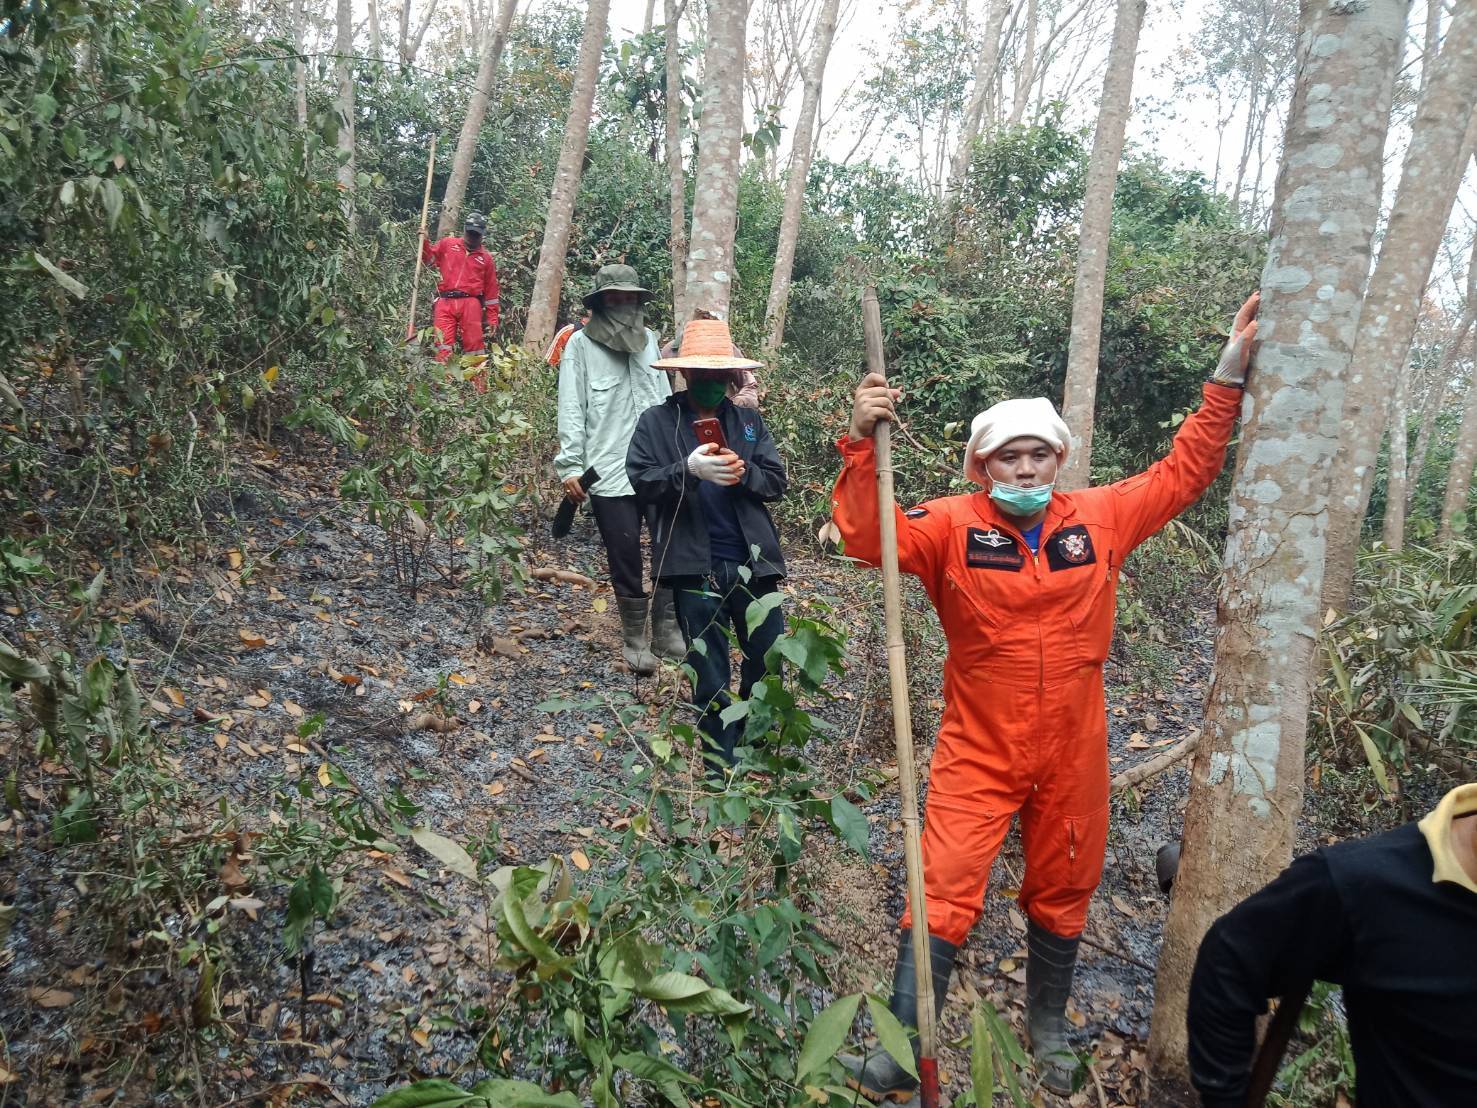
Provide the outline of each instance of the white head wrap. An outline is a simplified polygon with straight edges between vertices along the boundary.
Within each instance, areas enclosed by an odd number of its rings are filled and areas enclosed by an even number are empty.
[[[1041,439],[1054,449],[1060,462],[1066,458],[1070,443],[1070,431],[1051,402],[1043,397],[1004,400],[978,414],[971,423],[971,436],[965,453],[964,473],[967,478],[982,485],[987,484],[984,460],[1005,444],[1017,438],[1030,437]]]

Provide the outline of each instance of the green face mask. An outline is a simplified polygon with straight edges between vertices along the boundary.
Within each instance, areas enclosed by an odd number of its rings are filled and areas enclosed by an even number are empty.
[[[989,495],[1007,514],[1023,517],[1032,515],[1049,505],[1055,483],[1026,488],[995,481]]]
[[[700,379],[689,382],[689,390],[697,404],[706,409],[715,409],[726,396],[726,383],[720,380],[708,379]]]

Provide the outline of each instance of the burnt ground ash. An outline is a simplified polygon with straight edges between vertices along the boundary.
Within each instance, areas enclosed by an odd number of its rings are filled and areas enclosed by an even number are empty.
[[[525,864],[582,851],[596,832],[630,816],[617,787],[621,738],[598,712],[542,712],[546,699],[624,693],[655,708],[677,694],[673,678],[636,681],[619,662],[617,623],[610,591],[536,581],[490,606],[433,572],[417,597],[390,579],[383,533],[337,497],[335,471],[322,460],[260,461],[264,487],[237,503],[220,547],[193,563],[167,553],[112,566],[125,651],[139,671],[172,772],[196,799],[200,827],[223,806],[239,814],[237,829],[260,837],[295,814],[279,799],[305,787],[362,794],[381,813],[403,794],[435,830],[465,843],[494,842],[500,861]],[[338,863],[339,904],[316,938],[308,996],[281,939],[286,883],[246,842],[230,907],[110,926],[98,919],[94,893],[103,878],[75,871],[78,856],[50,845],[49,813],[59,800],[60,767],[42,767],[31,812],[4,826],[0,901],[17,909],[0,958],[0,1007],[10,1103],[169,1103],[168,1088],[193,1087],[201,1104],[248,1098],[363,1104],[400,1081],[420,1076],[476,1076],[475,1043],[466,1014],[496,992],[487,974],[485,908],[476,892],[413,847],[353,852]],[[1176,834],[1188,777],[1182,765],[1115,801],[1105,878],[1093,904],[1071,1015],[1109,1103],[1139,1104],[1155,956],[1168,904],[1153,882],[1153,850]],[[864,775],[895,780],[877,578],[795,541],[787,605],[840,622],[851,635],[852,668],[834,700],[815,706],[833,730],[812,755],[838,788]],[[815,858],[827,895],[820,924],[841,952],[834,969],[836,991],[887,987],[904,887],[896,786],[888,783],[864,809],[872,827],[870,860],[830,846]],[[1121,647],[1109,667],[1110,751],[1115,771],[1149,757],[1197,726],[1209,672],[1213,600],[1202,581],[1165,623],[1169,679],[1150,689]],[[992,872],[983,919],[965,946],[943,1026],[951,1044],[966,1039],[970,1003],[982,996],[1020,1027],[1024,998],[1024,921],[1013,903],[1023,866],[1014,830]],[[940,713],[941,635],[920,590],[908,591],[912,693],[922,761]],[[528,564],[605,576],[592,520],[583,513],[566,543],[552,542],[542,510],[530,511]],[[188,1033],[201,970],[179,954],[203,926],[216,926],[225,949],[218,1022],[204,1033]],[[967,1087],[967,1056],[951,1045],[943,1058],[950,1096]],[[323,730],[303,740],[297,728],[318,713]]]

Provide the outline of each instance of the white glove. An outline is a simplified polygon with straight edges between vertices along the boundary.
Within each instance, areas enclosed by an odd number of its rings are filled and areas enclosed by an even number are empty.
[[[707,480],[723,486],[731,486],[737,484],[740,478],[736,458],[723,459],[718,456],[718,447],[712,443],[701,443],[687,458],[686,466],[689,473],[700,480]]]

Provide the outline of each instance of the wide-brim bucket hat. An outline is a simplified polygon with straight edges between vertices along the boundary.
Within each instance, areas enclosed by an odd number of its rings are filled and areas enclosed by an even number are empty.
[[[676,356],[653,361],[652,367],[656,369],[677,369],[750,370],[763,367],[763,363],[737,355],[737,347],[733,344],[729,327],[726,321],[714,319],[694,319],[687,323],[682,334],[680,348]]]
[[[650,290],[640,284],[638,275],[633,267],[623,264],[613,264],[604,266],[596,273],[592,290],[581,298],[586,309],[594,309],[601,294],[607,291],[627,291],[637,293],[640,303],[644,304],[650,300],[653,295]]]

